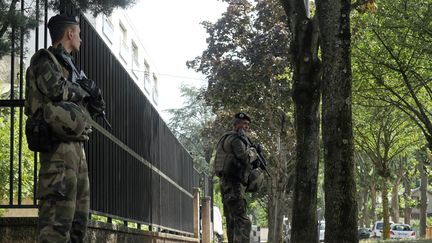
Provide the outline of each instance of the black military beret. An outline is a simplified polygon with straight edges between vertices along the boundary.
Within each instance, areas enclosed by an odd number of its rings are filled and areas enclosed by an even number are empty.
[[[49,29],[55,26],[62,25],[77,25],[79,24],[79,20],[78,16],[69,15],[65,14],[59,14],[50,18],[50,19],[48,22],[47,26]]]
[[[250,122],[251,122],[251,118],[249,116],[242,112],[238,112],[240,113],[236,113],[234,117],[238,119],[242,119],[247,120]]]

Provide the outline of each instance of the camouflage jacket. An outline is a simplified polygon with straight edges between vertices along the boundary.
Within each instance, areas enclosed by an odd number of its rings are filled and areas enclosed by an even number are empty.
[[[32,57],[26,75],[25,115],[30,116],[34,115],[38,109],[42,109],[44,113],[44,117],[48,124],[52,127],[54,135],[60,140],[74,140],[83,141],[88,140],[88,135],[91,131],[90,122],[90,116],[84,104],[84,99],[90,95],[82,89],[78,83],[69,80],[70,72],[64,64],[51,54],[65,52],[64,48],[60,46],[59,48],[49,47],[49,52],[45,49],[38,50]]]

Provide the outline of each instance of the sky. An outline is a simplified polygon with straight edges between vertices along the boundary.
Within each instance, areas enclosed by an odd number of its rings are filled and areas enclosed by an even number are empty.
[[[126,10],[129,19],[138,35],[156,70],[158,75],[159,87],[159,109],[164,120],[168,121],[169,115],[163,110],[182,107],[184,102],[180,95],[180,86],[182,83],[199,87],[207,85],[202,74],[196,72],[186,67],[186,61],[191,60],[200,55],[205,50],[207,46],[206,42],[207,34],[200,22],[205,21],[215,22],[226,9],[227,4],[217,0],[137,0],[137,2],[133,7]]]

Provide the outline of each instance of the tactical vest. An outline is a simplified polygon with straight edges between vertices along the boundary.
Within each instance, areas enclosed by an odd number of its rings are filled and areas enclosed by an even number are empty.
[[[241,180],[243,182],[247,178],[248,172],[246,176],[245,174],[247,169],[235,156],[232,150],[231,143],[234,139],[240,139],[244,143],[246,148],[249,148],[250,144],[236,132],[231,131],[224,134],[220,139],[217,145],[215,158],[214,163],[214,171],[216,176],[220,177],[227,176]]]

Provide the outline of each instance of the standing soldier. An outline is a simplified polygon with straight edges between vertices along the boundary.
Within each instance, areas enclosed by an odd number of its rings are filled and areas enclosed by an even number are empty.
[[[89,213],[90,197],[88,171],[83,143],[89,139],[91,116],[101,114],[106,106],[100,91],[92,80],[80,77],[73,62],[72,52],[78,52],[81,44],[79,23],[77,17],[61,14],[52,17],[48,22],[48,26],[53,45],[47,49],[42,49],[35,53],[32,58],[26,74],[26,89],[25,112],[28,117],[26,124],[26,135],[30,150],[40,152],[40,165],[37,195],[39,202],[39,217],[38,221],[39,241],[44,243],[65,242],[84,242],[86,238],[86,232]]]
[[[229,243],[248,243],[249,241],[251,226],[251,222],[246,213],[246,206],[245,194],[248,184],[249,175],[252,170],[252,166],[251,162],[255,161],[257,158],[256,150],[251,145],[248,135],[250,131],[249,126],[252,119],[244,113],[241,112],[234,115],[233,130],[225,133],[220,139],[217,146],[214,168],[217,176],[220,177],[220,187],[226,220],[228,240]]]

